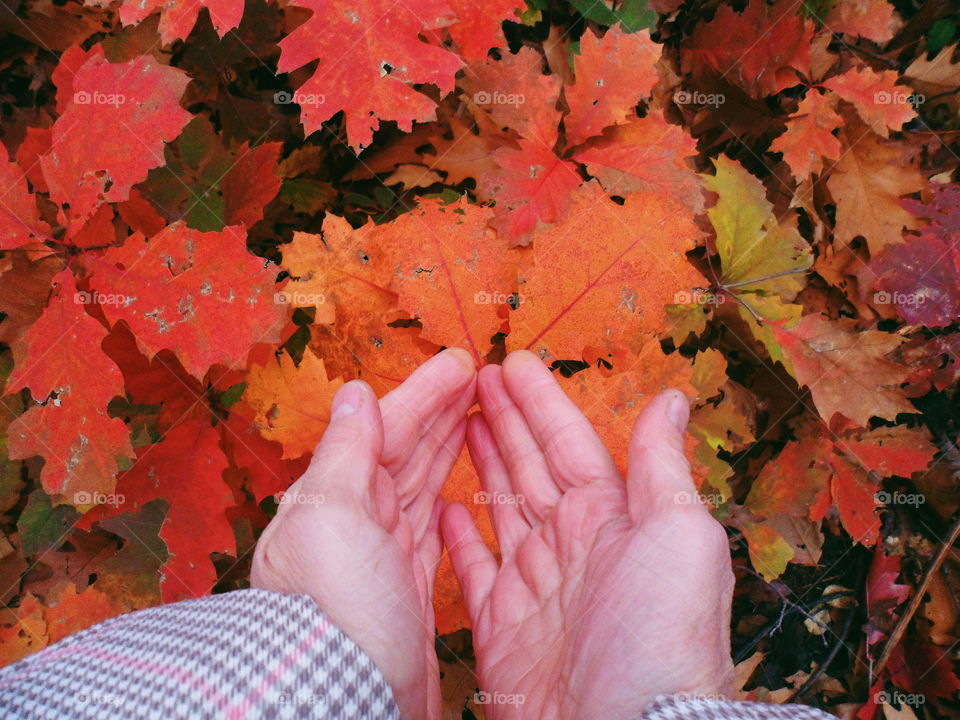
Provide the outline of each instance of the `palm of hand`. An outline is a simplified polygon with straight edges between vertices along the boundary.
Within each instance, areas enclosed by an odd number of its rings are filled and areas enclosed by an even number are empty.
[[[724,693],[732,667],[729,654],[728,617],[733,582],[725,533],[700,504],[677,504],[672,493],[694,491],[680,446],[644,445],[643,426],[631,454],[631,483],[624,483],[587,422],[562,394],[552,396],[536,365],[513,363],[499,379],[494,369],[481,374],[480,397],[485,419],[472,419],[467,438],[486,490],[505,498],[508,490],[530,502],[491,506],[503,557],[499,568],[476,547],[471,524],[462,509],[450,508],[444,516],[444,534],[462,582],[472,620],[480,683],[488,692],[485,711],[488,718],[633,718],[660,692]],[[511,380],[531,398],[534,385],[543,387],[539,402],[520,409],[509,395]],[[648,424],[649,433],[662,432],[662,417]],[[529,438],[518,421],[529,410]]]
[[[465,430],[464,416],[475,395],[472,361],[461,352],[444,352],[417,370],[405,383],[378,403],[370,388],[358,383],[338,394],[331,423],[315,453],[310,468],[286,493],[277,515],[259,540],[251,575],[251,585],[277,591],[310,594],[333,623],[364,650],[388,681],[404,717],[437,718],[440,713],[440,689],[434,638],[432,590],[441,551],[438,493],[462,446]],[[337,412],[346,403],[354,412]]]

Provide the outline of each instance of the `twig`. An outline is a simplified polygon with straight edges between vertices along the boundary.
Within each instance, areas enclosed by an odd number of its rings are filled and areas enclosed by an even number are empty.
[[[818,679],[824,673],[834,660],[839,652],[840,648],[846,645],[845,641],[850,632],[853,624],[853,620],[858,614],[859,607],[855,607],[850,610],[845,619],[841,632],[828,655],[820,664],[815,671],[811,674],[803,685],[791,694],[785,702],[791,702],[800,698],[810,690]]]
[[[934,576],[939,570],[948,553],[960,535],[960,515],[958,515],[951,528],[948,536],[941,545],[937,555],[927,570],[920,584],[890,635],[871,673],[871,685],[885,667],[893,650],[897,647],[909,623],[917,611],[924,598],[927,589]]]

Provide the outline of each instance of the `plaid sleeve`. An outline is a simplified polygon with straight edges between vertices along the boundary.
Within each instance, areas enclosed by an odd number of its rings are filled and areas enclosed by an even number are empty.
[[[753,702],[741,702],[720,698],[683,695],[661,695],[656,698],[636,720],[835,720],[833,716],[823,711],[807,706],[795,704],[776,705]]]
[[[325,617],[310,597],[255,590],[244,590],[152,608],[120,616],[85,630],[0,671],[0,718],[60,719],[65,718],[166,720],[172,718],[239,720],[243,718],[323,718],[327,720],[355,720],[359,718],[399,719],[391,690],[371,660]]]

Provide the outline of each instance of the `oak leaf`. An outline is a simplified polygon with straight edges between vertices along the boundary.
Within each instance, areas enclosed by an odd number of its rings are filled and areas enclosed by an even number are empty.
[[[27,387],[37,403],[9,426],[9,457],[19,459],[39,455],[45,459],[40,481],[48,494],[64,497],[69,504],[88,505],[92,494],[112,492],[121,459],[134,457],[127,428],[122,420],[108,416],[107,406],[112,398],[124,393],[123,378],[116,364],[103,353],[102,344],[108,331],[85,310],[92,297],[91,293],[78,291],[72,273],[65,269],[54,278],[54,287],[48,306],[15,347],[15,367],[7,383],[7,391]]]
[[[912,413],[916,411],[899,390],[898,386],[907,380],[908,368],[887,358],[903,341],[900,337],[876,330],[856,332],[853,320],[828,320],[817,315],[806,315],[792,329],[773,323],[771,329],[785,356],[788,369],[801,385],[808,387],[821,417],[830,422],[837,412],[864,427],[873,416],[893,420],[898,413]]]
[[[890,41],[903,23],[895,13],[892,5],[885,0],[837,0],[824,20],[824,26],[832,33],[842,33],[868,39],[881,45]]]
[[[809,75],[811,42],[813,35],[812,23],[799,15],[795,5],[785,0],[769,5],[763,0],[750,0],[743,12],[738,14],[730,5],[721,5],[710,22],[697,24],[689,38],[681,47],[682,69],[699,77],[708,70],[722,77],[729,76],[753,97],[759,98],[776,93],[799,82],[798,74]]]
[[[328,424],[333,397],[344,382],[341,378],[329,378],[322,359],[318,358],[307,347],[298,365],[284,352],[264,366],[254,365],[247,372],[247,383],[242,402],[253,410],[255,422],[264,438],[280,443],[283,447],[282,459],[296,458],[313,452]]]
[[[600,39],[589,30],[580,39],[580,54],[574,57],[575,84],[564,87],[564,94],[569,110],[564,121],[567,145],[577,145],[591,137],[600,135],[606,127],[627,123],[639,101],[650,93],[658,80],[656,64],[660,56],[660,46],[653,42],[646,30],[627,35],[613,26]]]
[[[925,204],[909,199],[901,201],[904,207],[918,217],[929,222],[915,236],[904,236],[905,243],[887,245],[869,266],[880,292],[873,297],[896,305],[901,316],[910,323],[938,327],[950,325],[960,316],[960,249],[957,238],[960,231],[960,185],[935,185],[930,203]]]
[[[216,362],[230,367],[242,364],[254,343],[276,341],[286,318],[286,306],[274,298],[274,280],[277,272],[264,267],[264,261],[247,253],[243,227],[227,227],[221,232],[200,233],[179,222],[149,240],[139,233],[128,238],[122,247],[111,248],[99,259],[88,259],[92,272],[91,287],[115,301],[102,305],[104,313],[111,322],[126,321],[146,354],[151,357],[164,348],[174,351],[189,373],[200,379]]]
[[[244,10],[244,3],[240,0],[124,0],[119,9],[119,15],[123,25],[136,25],[155,12],[160,12],[159,30],[162,42],[168,44],[176,40],[183,40],[190,34],[202,9],[207,8],[213,27],[221,38],[231,30],[239,26]]]
[[[800,103],[796,116],[788,121],[786,132],[775,139],[770,147],[770,151],[782,153],[784,161],[790,166],[792,173],[799,183],[804,180],[812,173],[819,174],[823,167],[823,157],[835,161],[840,159],[841,151],[841,143],[832,132],[843,125],[843,120],[835,110],[835,98],[829,94],[822,94],[811,88]]]
[[[127,200],[133,185],[145,179],[150,168],[164,164],[163,145],[175,138],[190,119],[191,115],[178,104],[190,79],[182,70],[159,64],[150,54],[125,63],[110,63],[104,58],[102,47],[97,44],[72,76],[67,87],[58,87],[58,103],[65,102],[62,113],[53,125],[50,151],[39,160],[52,198],[72,225],[82,226],[102,203]]]
[[[375,131],[385,119],[396,121],[401,130],[410,131],[413,123],[433,120],[437,116],[434,100],[412,88],[413,83],[436,85],[444,96],[453,90],[455,74],[463,64],[459,57],[448,51],[425,43],[419,37],[422,32],[451,25],[456,19],[451,8],[442,0],[424,0],[414,9],[384,0],[367,0],[343,6],[317,0],[296,0],[293,5],[311,10],[312,16],[280,42],[281,53],[277,72],[290,72],[320,58],[320,64],[315,73],[299,87],[292,99],[299,104],[305,133],[310,135],[340,110],[345,113],[348,144],[357,151],[370,145]]]
[[[836,203],[836,220],[835,235],[842,242],[850,244],[858,235],[864,237],[872,254],[876,254],[885,246],[903,241],[902,234],[904,228],[916,229],[920,224],[916,217],[902,206],[899,197],[922,190],[926,183],[920,171],[905,160],[901,150],[872,136],[856,134],[855,141],[832,168],[827,185]]]
[[[885,138],[889,136],[889,130],[900,130],[904,124],[916,117],[916,113],[911,105],[909,88],[895,84],[900,77],[895,71],[885,70],[878,73],[867,67],[850,69],[844,74],[832,77],[822,82],[823,86],[831,90],[854,106],[861,117],[875,133]]]
[[[169,505],[159,535],[166,544],[169,556],[162,570],[160,585],[163,602],[169,602],[206,595],[211,591],[217,576],[210,556],[211,552],[236,553],[236,541],[225,511],[235,505],[233,493],[221,477],[229,462],[220,447],[218,432],[204,420],[195,420],[175,426],[159,442],[141,447],[132,468],[122,474],[117,485],[115,504],[101,505],[84,515],[78,526],[86,530],[99,521],[137,510],[153,500],[162,499]]]
[[[703,210],[702,182],[688,163],[697,154],[696,142],[682,127],[667,123],[661,111],[651,110],[642,118],[636,118],[625,124],[607,129],[602,136],[591,141],[573,154],[573,159],[585,165],[589,173],[598,179],[606,192],[611,195],[623,195],[630,192],[645,191],[660,193],[684,202],[695,215]]]

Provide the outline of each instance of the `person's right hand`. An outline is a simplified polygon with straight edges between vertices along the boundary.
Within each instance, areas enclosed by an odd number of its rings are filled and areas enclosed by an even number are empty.
[[[447,506],[441,519],[442,533],[463,591],[473,630],[480,686],[487,694],[487,718],[525,718],[631,720],[660,693],[727,694],[732,677],[729,632],[733,579],[726,533],[697,499],[684,452],[683,433],[689,416],[686,398],[677,391],[666,391],[651,401],[636,423],[631,440],[626,484],[591,426],[535,355],[516,351],[500,366],[486,366],[479,375],[480,414],[470,417],[466,441],[485,490],[502,555],[500,566],[485,546],[467,509],[460,505]]]

